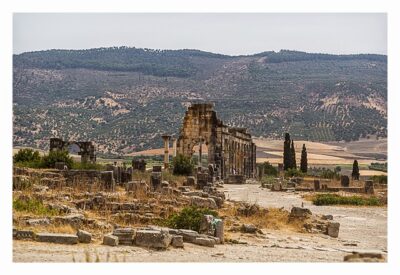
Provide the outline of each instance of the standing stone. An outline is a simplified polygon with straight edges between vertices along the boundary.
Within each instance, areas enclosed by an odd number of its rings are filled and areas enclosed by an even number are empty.
[[[349,177],[345,175],[342,175],[341,178],[341,186],[344,187],[349,187],[350,183]]]
[[[203,187],[207,185],[208,181],[208,173],[206,172],[199,171],[197,174],[197,189],[203,190],[201,189],[205,188]]]
[[[216,219],[214,220],[215,224],[215,235],[218,239],[219,238],[221,244],[225,243],[224,242],[224,224],[223,220],[219,219]]]
[[[191,176],[187,177],[187,186],[196,186],[197,182],[196,183],[196,178],[194,176]]]
[[[365,182],[365,193],[368,194],[374,194],[374,185],[372,180],[368,180],[366,181]]]
[[[109,235],[105,235],[103,238],[103,245],[113,246],[117,246],[119,242],[118,238],[117,236]]]
[[[108,190],[109,191],[114,191],[115,185],[115,183],[113,171],[103,171],[100,176],[103,184],[104,189]]]
[[[327,229],[326,234],[332,237],[337,238],[339,234],[340,223],[336,222],[329,222],[327,226]]]
[[[316,191],[320,190],[320,181],[316,179],[314,181],[314,191]]]

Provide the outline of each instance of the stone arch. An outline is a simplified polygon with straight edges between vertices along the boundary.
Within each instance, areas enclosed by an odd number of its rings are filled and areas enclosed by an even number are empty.
[[[96,152],[95,145],[90,141],[63,141],[62,139],[58,138],[51,138],[50,141],[50,151],[59,150],[68,150],[69,146],[77,146],[79,149],[78,155],[82,156],[81,157],[81,163],[92,162],[92,163],[96,162]]]

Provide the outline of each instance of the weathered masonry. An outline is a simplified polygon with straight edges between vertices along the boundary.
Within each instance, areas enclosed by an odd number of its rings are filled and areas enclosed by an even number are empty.
[[[202,144],[205,144],[208,149],[208,164],[213,165],[218,176],[223,179],[227,179],[231,175],[242,175],[247,178],[252,178],[256,176],[256,147],[252,140],[251,134],[247,133],[246,128],[235,128],[224,125],[222,121],[217,118],[216,113],[213,109],[213,104],[207,103],[193,104],[186,111],[180,135],[178,139],[177,150],[178,153],[190,157],[194,154],[194,146],[199,146],[199,154],[201,159]]]
[[[57,150],[67,150],[69,145],[77,145],[79,148],[78,156],[79,154],[81,157],[81,162],[83,163],[88,162],[92,162],[92,163],[96,162],[96,152],[95,145],[90,141],[77,142],[75,141],[63,141],[62,139],[58,138],[51,138],[50,141],[50,151]]]

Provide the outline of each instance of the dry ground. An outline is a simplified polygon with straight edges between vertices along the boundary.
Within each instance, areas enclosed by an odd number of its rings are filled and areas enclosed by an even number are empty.
[[[257,185],[225,185],[224,190],[229,200],[256,203],[263,207],[284,208],[289,211],[293,205],[298,206],[302,203],[315,214],[332,214],[335,221],[341,222],[339,238],[333,238],[320,234],[299,233],[289,228],[281,228],[277,230],[270,228],[261,230],[266,234],[260,235],[226,232],[227,237],[238,241],[242,244],[230,244],[218,245],[213,248],[203,247],[186,243],[184,249],[177,249],[171,248],[166,251],[158,251],[132,246],[126,246],[110,247],[101,245],[101,237],[96,238],[93,244],[63,245],[23,241],[14,241],[13,248],[13,258],[15,262],[83,262],[91,261],[130,262],[342,262],[344,256],[354,251],[387,253],[387,207],[353,207],[331,206],[314,206],[302,198],[300,193],[272,192]]]

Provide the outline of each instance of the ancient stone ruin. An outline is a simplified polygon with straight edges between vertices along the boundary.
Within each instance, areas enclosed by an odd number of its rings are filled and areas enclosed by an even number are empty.
[[[96,162],[96,149],[94,144],[90,141],[63,141],[62,139],[58,138],[51,138],[50,141],[50,151],[59,150],[67,150],[70,145],[77,145],[79,148],[78,156],[79,154],[81,157],[81,163],[85,163],[89,162],[94,163]]]
[[[233,183],[238,181],[242,182],[247,178],[254,178],[256,175],[256,147],[252,140],[252,138],[245,128],[230,127],[224,124],[221,120],[217,118],[216,113],[213,109],[213,104],[207,103],[191,104],[186,112],[182,128],[177,143],[177,153],[188,157],[192,157],[194,153],[194,147],[199,145],[199,163],[201,164],[203,143],[208,147],[208,165],[214,166],[214,177]]]

